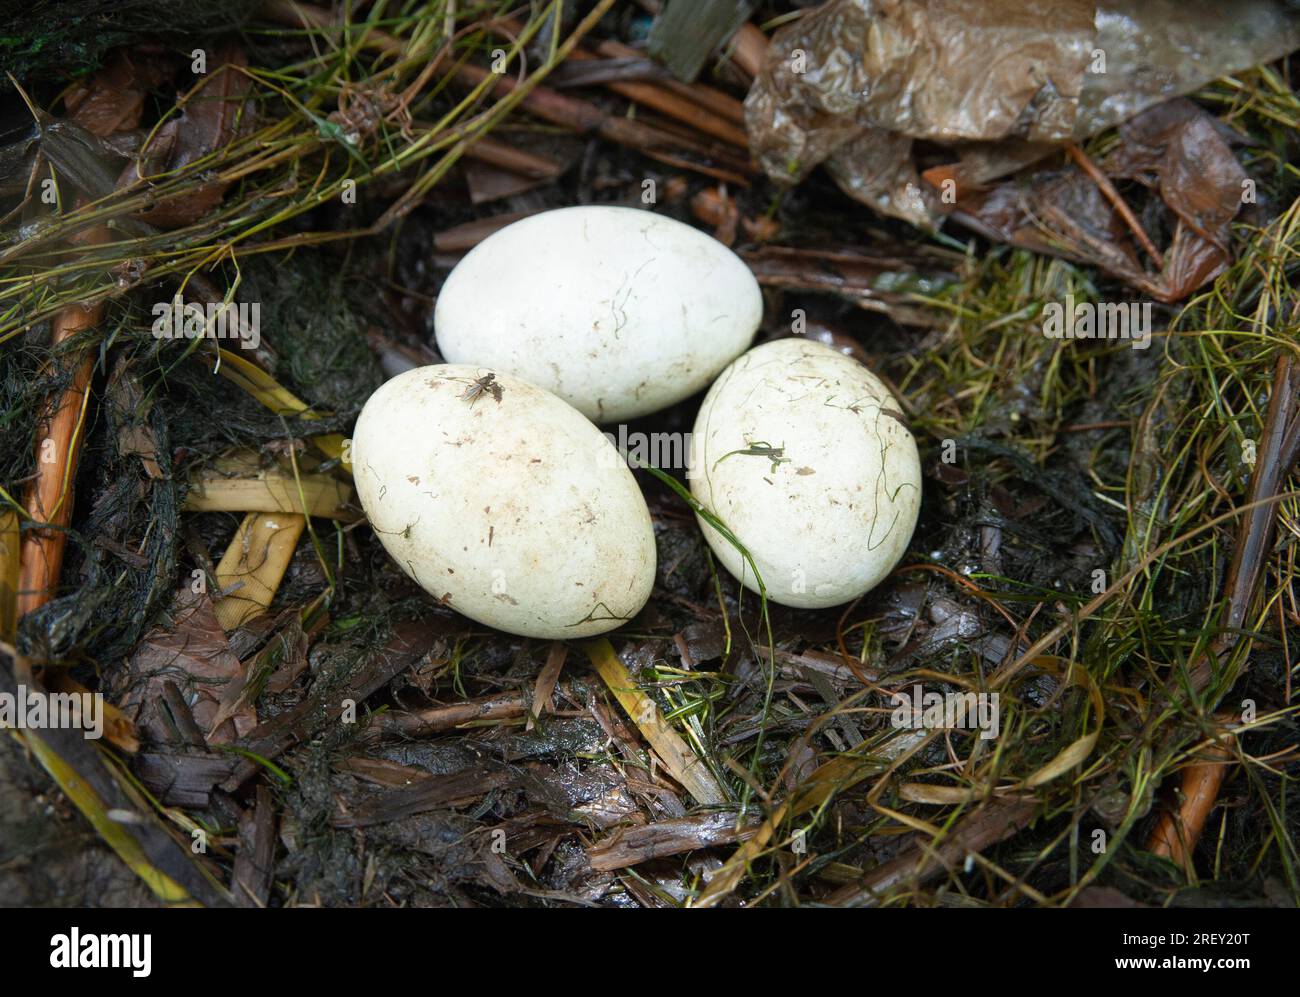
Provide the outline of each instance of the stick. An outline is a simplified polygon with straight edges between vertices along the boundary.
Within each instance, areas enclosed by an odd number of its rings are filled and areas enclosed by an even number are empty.
[[[454,729],[463,725],[477,722],[512,719],[527,714],[530,706],[529,698],[521,692],[506,692],[408,712],[389,712],[376,720],[380,729],[415,738]]]
[[[699,104],[669,90],[650,83],[623,81],[607,81],[603,86],[628,99],[651,108],[686,124],[692,128],[737,147],[747,149],[748,143],[745,131],[731,122],[720,118]],[[576,60],[589,60],[597,57],[576,49],[570,57]]]
[[[636,120],[610,114],[593,104],[573,98],[543,86],[536,86],[521,100],[521,105],[533,115],[581,134],[594,133],[607,140],[642,151],[684,151],[710,158],[737,172],[751,176],[756,172],[752,164],[729,151],[722,151],[705,143],[678,136]],[[471,86],[476,86],[493,74],[488,69],[466,63],[456,69],[457,76]],[[516,85],[512,78],[498,76],[494,90],[497,97],[510,93]]]
[[[1147,234],[1130,208],[1108,178],[1077,145],[1070,143],[1066,148],[1071,158],[1088,177],[1094,181],[1105,197],[1118,213],[1147,253],[1156,263],[1159,269],[1164,270],[1164,257]]]
[[[1183,770],[1181,784],[1181,802],[1177,810],[1164,810],[1148,841],[1147,849],[1154,854],[1166,857],[1187,871],[1189,875],[1193,872],[1192,855],[1216,802],[1219,791],[1232,757],[1228,748],[1223,745],[1215,745],[1206,754],[1221,760],[1190,765]]]
[[[1288,352],[1278,358],[1270,401],[1248,499],[1253,504],[1243,522],[1225,584],[1227,602],[1221,623],[1221,635],[1189,669],[1189,683],[1197,693],[1208,686],[1213,677],[1213,666],[1235,646],[1266,565],[1276,519],[1276,503],[1262,501],[1276,496],[1300,454],[1300,391],[1292,355]],[[1183,771],[1181,804],[1176,812],[1164,811],[1148,840],[1147,849],[1186,868],[1212,809],[1229,766],[1212,762],[1190,766]]]
[[[27,493],[26,508],[28,519],[51,528],[31,528],[23,535],[20,547],[20,570],[15,615],[21,617],[47,603],[57,589],[66,545],[66,528],[71,522],[73,506],[72,489],[76,474],[83,421],[94,360],[93,350],[76,359],[71,380],[60,396],[49,399],[36,425],[37,474]],[[58,313],[53,322],[52,345],[55,349],[81,332],[96,325],[103,314],[103,302],[89,307],[73,306]],[[74,244],[86,245],[107,241],[108,231],[100,225],[70,240]],[[19,672],[28,669],[24,659],[15,659]]]
[[[741,26],[733,37],[733,46],[730,53],[730,60],[751,78],[756,78],[761,71],[768,46],[768,39],[759,28],[750,22],[746,22]]]
[[[744,104],[725,92],[703,84],[687,84],[674,79],[666,79],[661,81],[655,81],[652,85],[680,95],[704,107],[723,118],[743,127],[744,123]],[[644,55],[638,50],[613,40],[600,40],[595,46],[597,53],[608,58],[640,58]]]
[[[465,154],[468,158],[512,172],[528,179],[539,180],[551,180],[559,176],[562,171],[560,164],[550,158],[534,152],[529,152],[492,138],[485,136],[466,149]]]

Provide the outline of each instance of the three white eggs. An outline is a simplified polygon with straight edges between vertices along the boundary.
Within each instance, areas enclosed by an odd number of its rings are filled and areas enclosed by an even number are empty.
[[[757,592],[756,567],[768,599],[795,607],[833,606],[855,598],[880,582],[905,553],[920,509],[920,468],[916,444],[886,386],[858,362],[818,343],[796,337],[748,349],[762,318],[762,295],[748,267],[725,246],[686,224],[642,210],[592,205],[545,212],[507,226],[474,248],[449,275],[435,308],[436,342],[449,363],[411,370],[383,384],[364,405],[351,442],[357,494],[377,535],[396,563],[431,595],[475,621],[510,633],[550,639],[582,638],[616,628],[638,613],[650,596],[657,570],[653,529],[645,501],[626,463],[595,424],[620,422],[659,411],[708,387],[690,442],[691,492],[750,556],[701,519],[706,539],[724,568]]]

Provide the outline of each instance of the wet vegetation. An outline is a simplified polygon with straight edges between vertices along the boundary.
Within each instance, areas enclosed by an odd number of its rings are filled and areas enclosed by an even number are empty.
[[[1222,272],[1176,300],[1152,299],[1111,270],[947,226],[932,234],[849,201],[824,173],[778,187],[735,148],[607,86],[662,78],[609,45],[643,43],[651,21],[639,5],[605,2],[507,10],[503,4],[356,4],[352,14],[269,2],[176,36],[127,20],[100,51],[10,61],[0,139],[0,682],[102,692],[112,709],[103,743],[29,730],[0,742],[0,892],[21,902],[289,905],[1284,905],[1300,902],[1294,693],[1300,432],[1300,182],[1294,57],[1238,72],[1197,89],[1190,100],[1224,132],[1258,196],[1230,221]],[[836,610],[789,610],[746,592],[711,559],[678,468],[637,470],[654,521],[660,570],[649,606],[606,640],[535,642],[483,629],[429,598],[384,553],[351,494],[347,435],[363,402],[386,375],[435,360],[431,305],[458,255],[515,215],[579,202],[639,205],[649,179],[661,210],[731,241],[765,286],[764,338],[789,335],[795,313],[813,336],[852,351],[889,382],[922,451],[925,493],[919,525],[903,564],[868,596]],[[1154,301],[1151,344],[1044,336],[1044,306],[1071,296],[1079,302]],[[259,349],[154,335],[155,304],[259,302]],[[999,735],[899,726],[892,694],[915,688],[999,695]],[[1132,178],[1116,186],[1153,242],[1167,247],[1182,223],[1156,191]],[[739,106],[748,78],[732,57],[708,61],[699,81]],[[627,427],[664,434],[689,430],[698,397]],[[1078,147],[1090,163],[1109,163],[1132,136],[1110,127]],[[45,482],[68,501],[34,516],[30,495]],[[770,30],[792,10],[764,3],[752,22]],[[42,179],[53,176],[58,203],[41,202]],[[193,48],[206,50],[206,73],[190,71]]]

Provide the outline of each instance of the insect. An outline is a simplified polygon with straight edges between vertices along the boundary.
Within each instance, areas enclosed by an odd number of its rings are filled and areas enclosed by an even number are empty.
[[[461,398],[469,402],[472,406],[477,399],[485,393],[490,394],[499,405],[503,395],[502,386],[496,382],[496,374],[490,372],[485,375],[474,380],[469,385],[462,394]]]

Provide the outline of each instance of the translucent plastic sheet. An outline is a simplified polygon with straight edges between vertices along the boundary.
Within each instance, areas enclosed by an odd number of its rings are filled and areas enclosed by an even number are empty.
[[[912,147],[917,139],[953,145],[968,178],[984,183],[1034,162],[1055,147],[1124,121],[1153,105],[1190,92],[1220,76],[1275,59],[1300,46],[1300,11],[1282,0],[1113,0],[1102,4],[1073,0],[963,0],[832,0],[774,35],[764,68],[745,102],[751,149],[770,177],[795,183],[822,162],[846,193],[883,213],[933,228],[943,214],[936,190],[918,179]]]

